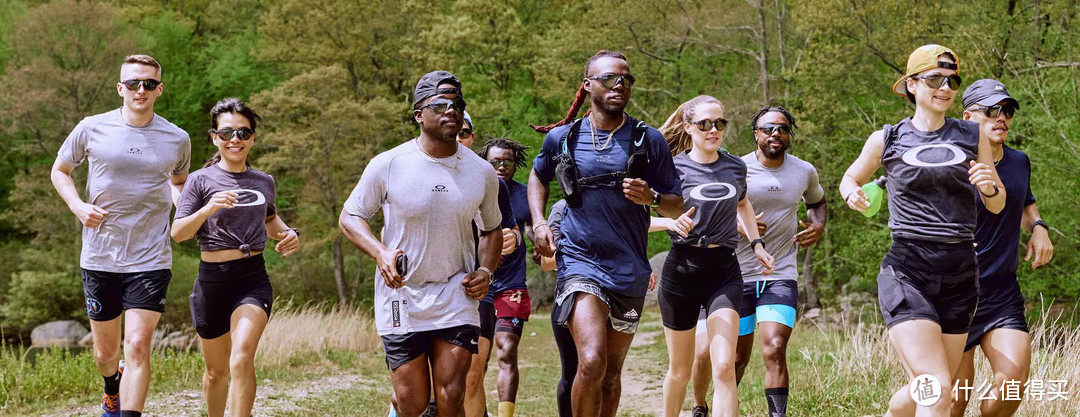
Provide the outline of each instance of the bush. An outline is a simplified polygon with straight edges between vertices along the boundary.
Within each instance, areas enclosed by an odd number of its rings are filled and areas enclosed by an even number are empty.
[[[29,332],[35,326],[53,320],[73,319],[85,322],[87,319],[80,278],[69,273],[61,272],[29,271],[14,272],[7,294],[7,300],[0,308],[0,317],[4,326],[22,332]]]

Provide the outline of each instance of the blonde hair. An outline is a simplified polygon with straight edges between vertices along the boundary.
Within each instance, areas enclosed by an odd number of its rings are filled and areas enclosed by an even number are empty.
[[[667,141],[670,150],[673,156],[680,154],[692,148],[692,138],[690,134],[685,131],[684,124],[693,121],[694,113],[696,106],[707,103],[714,103],[719,105],[723,111],[723,104],[717,99],[708,95],[700,95],[681,104],[675,111],[659,129]]]

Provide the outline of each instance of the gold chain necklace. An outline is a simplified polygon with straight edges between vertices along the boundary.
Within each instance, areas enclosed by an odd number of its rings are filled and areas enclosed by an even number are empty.
[[[591,113],[589,119],[590,132],[593,142],[594,149],[597,151],[602,151],[607,149],[611,144],[614,133],[618,131],[625,124],[626,118],[625,113],[623,113],[621,123],[614,129],[609,132],[603,145],[600,145],[600,141],[597,137],[595,126],[591,118]]]
[[[453,154],[456,158],[454,165],[450,165],[443,163],[440,159],[433,156],[426,151],[418,142],[419,138],[414,139],[414,145],[423,153],[433,161],[438,163],[443,166],[452,169],[457,169],[458,165],[459,165],[461,160],[461,156],[457,153]]]

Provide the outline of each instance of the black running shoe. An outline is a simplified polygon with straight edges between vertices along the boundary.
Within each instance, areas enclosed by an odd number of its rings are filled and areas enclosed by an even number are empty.
[[[692,417],[708,417],[708,414],[709,415],[707,406],[694,406],[692,410]]]

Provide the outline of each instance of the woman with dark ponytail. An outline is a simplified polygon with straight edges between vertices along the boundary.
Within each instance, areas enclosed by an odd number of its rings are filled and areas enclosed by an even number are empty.
[[[663,387],[666,417],[679,416],[695,357],[695,329],[701,309],[705,309],[714,385],[713,412],[715,416],[734,416],[738,414],[738,398],[736,386],[735,358],[743,280],[735,250],[740,238],[737,224],[741,222],[765,275],[773,271],[773,258],[765,249],[756,227],[754,210],[746,194],[746,162],[721,148],[726,124],[722,103],[714,97],[702,95],[681,104],[660,129],[666,139],[682,182],[685,214],[676,220],[654,218],[653,223],[667,223],[672,244],[663,268],[658,295],[668,349],[669,368]],[[705,415],[705,410],[694,409],[695,415]]]
[[[228,402],[230,417],[250,416],[254,401],[256,386],[254,360],[258,344],[271,312],[273,293],[262,255],[268,236],[280,240],[274,249],[287,257],[300,248],[297,229],[288,227],[276,213],[274,179],[269,175],[251,168],[247,158],[254,144],[258,115],[237,98],[229,98],[218,102],[211,111],[210,137],[219,150],[203,168],[191,174],[178,203],[171,235],[178,243],[196,236],[201,250],[199,271],[190,300],[192,316],[205,362],[203,388],[209,417],[222,417]]]

